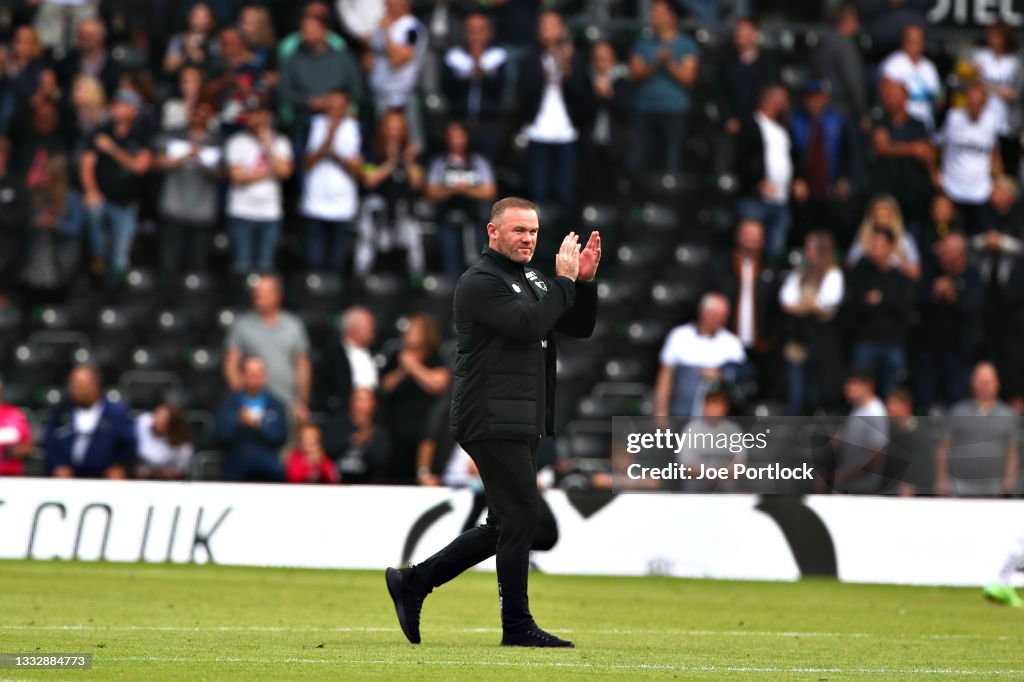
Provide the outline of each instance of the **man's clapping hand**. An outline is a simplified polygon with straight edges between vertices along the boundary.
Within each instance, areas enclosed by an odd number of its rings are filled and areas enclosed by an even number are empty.
[[[556,257],[555,270],[556,276],[563,276],[575,281],[579,275],[580,263],[580,252],[579,239],[575,232],[571,232],[564,238]]]

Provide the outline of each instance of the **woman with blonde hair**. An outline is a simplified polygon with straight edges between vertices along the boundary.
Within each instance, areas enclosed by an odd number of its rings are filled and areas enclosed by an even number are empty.
[[[921,260],[919,251],[913,238],[907,231],[898,202],[892,195],[885,194],[874,197],[869,205],[847,257],[846,265],[849,270],[857,264],[867,251],[876,230],[886,230],[892,233],[895,239],[895,245],[891,261],[893,266],[901,270],[906,276],[916,280],[921,276]]]
[[[256,64],[260,70],[265,71],[275,68],[276,51],[278,42],[270,14],[267,8],[261,5],[247,5],[240,11],[238,27],[247,46],[252,53]]]
[[[821,407],[828,408],[838,403],[843,370],[834,359],[841,344],[836,315],[844,297],[844,278],[842,270],[837,264],[834,241],[831,234],[822,231],[809,233],[805,238],[803,263],[786,277],[779,293],[780,304],[787,317],[787,332],[783,352],[789,371],[789,416],[798,416]]]

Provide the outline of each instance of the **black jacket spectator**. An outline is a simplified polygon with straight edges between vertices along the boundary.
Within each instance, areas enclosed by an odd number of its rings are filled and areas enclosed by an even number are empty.
[[[855,266],[848,279],[847,283],[844,313],[852,336],[857,343],[872,343],[897,346],[905,345],[909,331],[915,295],[914,282],[896,268],[881,269],[869,258],[863,258]],[[869,294],[875,291],[881,294],[881,301],[873,306],[867,301]]]
[[[577,51],[573,56],[571,73],[562,82],[562,92],[568,115],[576,130],[586,130],[593,114],[593,98],[585,63]],[[535,49],[521,62],[517,92],[520,98],[520,116],[522,123],[527,124],[535,120],[540,110],[545,88],[545,78],[541,50]]]

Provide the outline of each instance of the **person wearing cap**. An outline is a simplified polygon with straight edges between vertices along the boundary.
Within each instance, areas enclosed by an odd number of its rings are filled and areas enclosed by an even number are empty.
[[[93,273],[98,276],[105,276],[107,288],[112,288],[130,267],[130,252],[137,225],[138,204],[144,190],[144,177],[153,163],[149,135],[136,123],[143,101],[136,91],[121,89],[109,108],[110,122],[96,130],[82,155],[79,167],[84,196]]]
[[[790,127],[795,162],[793,190],[794,208],[794,222],[801,231],[824,227],[836,232],[847,212],[839,210],[850,197],[852,180],[856,177],[855,165],[857,158],[855,134],[848,119],[831,105],[831,83],[823,80],[811,80],[806,83],[804,89],[803,107],[793,112]]]
[[[255,268],[265,272],[272,271],[283,217],[282,183],[292,175],[293,169],[292,147],[287,138],[274,130],[270,102],[265,96],[253,95],[247,103],[246,127],[228,139],[225,151],[225,158],[230,182],[226,209],[232,253],[232,271],[247,272]]]

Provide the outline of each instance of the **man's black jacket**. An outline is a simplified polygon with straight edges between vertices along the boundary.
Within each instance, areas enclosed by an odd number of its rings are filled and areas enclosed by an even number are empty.
[[[595,325],[597,303],[596,286],[592,283],[576,283],[565,277],[548,278],[534,268],[517,263],[486,247],[482,258],[460,277],[454,298],[454,318],[457,346],[451,407],[451,432],[458,442],[492,438],[534,438],[553,434],[553,421],[556,360],[554,330],[579,338],[589,338]]]

